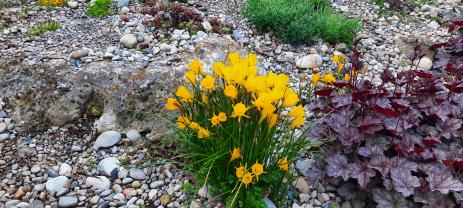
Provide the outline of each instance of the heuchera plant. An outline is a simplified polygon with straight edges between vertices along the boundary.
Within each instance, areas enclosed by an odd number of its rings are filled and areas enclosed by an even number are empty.
[[[360,39],[355,41],[353,50],[349,58],[350,64],[343,64],[340,76],[348,74],[346,80],[334,82],[321,88],[315,88],[315,93],[319,97],[308,104],[308,109],[324,114],[311,133],[312,138],[334,139],[327,159],[326,174],[331,177],[339,177],[346,181],[356,181],[361,188],[371,193],[371,198],[381,207],[451,207],[462,206],[463,176],[463,82],[461,78],[463,70],[463,39],[459,35],[445,43],[433,45],[431,49],[440,49],[434,67],[438,72],[424,71],[413,68],[395,75],[386,68],[381,75],[382,83],[376,85],[365,79],[359,79],[359,71],[364,68],[361,59],[362,54],[356,49]],[[463,19],[453,20],[450,31],[463,31]],[[416,45],[412,62],[423,57],[421,47]]]

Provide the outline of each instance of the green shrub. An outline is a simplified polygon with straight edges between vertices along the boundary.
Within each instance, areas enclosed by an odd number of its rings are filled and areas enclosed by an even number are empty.
[[[37,36],[49,31],[54,31],[60,28],[60,24],[57,22],[47,22],[38,26],[30,28],[28,31],[28,34],[31,36]]]
[[[285,41],[293,43],[299,43],[312,42],[319,38],[323,38],[330,43],[338,43],[340,42],[351,43],[354,37],[352,31],[357,31],[360,27],[359,21],[349,19],[344,15],[333,12],[330,8],[330,2],[327,0],[249,0],[241,12],[260,30],[264,32],[273,31],[281,38]]]
[[[87,11],[87,15],[91,16],[89,17],[100,18],[105,17],[111,13],[110,8],[112,4],[112,1],[110,0],[96,0],[93,4],[88,7]]]

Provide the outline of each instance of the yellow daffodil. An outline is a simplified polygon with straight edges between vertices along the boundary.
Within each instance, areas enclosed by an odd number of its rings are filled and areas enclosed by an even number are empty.
[[[248,64],[248,66],[256,66],[257,62],[257,58],[256,54],[250,53],[251,54],[247,54],[246,59],[246,60]]]
[[[269,129],[273,128],[275,125],[278,119],[278,114],[272,114],[268,116],[267,119],[269,127]]]
[[[190,124],[190,120],[187,117],[183,116],[179,116],[177,120],[177,124],[180,128],[184,129],[182,128],[186,128],[186,126]]]
[[[191,81],[191,84],[195,85],[196,83],[196,74],[192,71],[187,71],[185,74],[185,76],[190,83]]]
[[[235,173],[237,177],[237,178],[241,179],[244,175],[246,172],[246,168],[244,166],[240,165],[240,167],[236,168],[234,169],[236,169]]]
[[[331,84],[336,81],[336,79],[333,75],[332,73],[328,73],[324,75],[323,80],[325,83],[326,84]]]
[[[213,127],[220,124],[220,121],[218,116],[214,115],[210,120],[212,124]]]
[[[235,52],[234,53],[230,53],[228,56],[229,61],[231,65],[237,64],[241,61],[241,57],[240,57],[239,53]]]
[[[242,158],[240,151],[240,150],[239,146],[238,148],[235,148],[231,151],[230,152],[231,155],[230,162],[236,160],[240,158]]]
[[[228,97],[232,99],[236,99],[238,95],[238,91],[236,87],[234,85],[230,84],[231,85],[227,85],[224,90],[224,94]]]
[[[227,119],[227,117],[225,113],[223,112],[221,112],[218,114],[218,118],[220,122],[225,122]]]
[[[206,77],[202,80],[201,81],[201,85],[203,89],[205,89],[209,90],[214,88],[215,80],[211,75],[206,75]]]
[[[290,126],[292,127],[290,128],[297,128],[304,124],[305,122],[305,117],[301,117],[297,116],[299,117],[295,117]]]
[[[261,122],[263,120],[269,116],[273,114],[273,112],[277,109],[270,103],[268,103],[268,104],[264,106],[261,110],[261,120],[260,118]]]
[[[205,94],[201,94],[201,100],[203,103],[207,103],[208,101],[208,96]]]
[[[344,69],[344,64],[338,64],[338,71],[337,69],[338,74],[341,74],[343,67]]]
[[[201,127],[199,127],[198,132],[198,138],[206,138],[210,137],[211,133],[206,129]]]
[[[253,179],[253,175],[250,173],[246,173],[242,176],[241,180],[243,184],[247,187],[251,182],[252,184]]]
[[[251,168],[253,173],[256,177],[257,181],[258,181],[259,174],[260,175],[262,174],[267,172],[264,171],[264,167],[263,164],[258,163],[258,161],[256,161],[255,164],[253,164]]]
[[[214,63],[212,67],[214,74],[216,74],[218,76],[223,78],[223,74],[222,71],[225,67],[225,64],[222,62],[218,62]]]
[[[318,73],[314,74],[313,74],[311,79],[313,86],[317,86],[318,82],[320,78],[320,74]]]
[[[344,64],[345,62],[345,58],[344,54],[340,53],[338,54],[337,54],[333,56],[332,57],[332,61],[338,64]]]
[[[189,122],[189,127],[192,129],[199,129],[200,127],[198,123],[194,122]]]
[[[203,74],[203,68],[201,63],[200,60],[196,59],[192,61],[188,66],[190,70],[191,71],[195,74],[197,75],[199,74]]]
[[[239,103],[233,106],[233,108],[234,110],[231,116],[232,117],[238,117],[238,122],[240,122],[241,117],[244,117],[249,118],[249,116],[245,115],[246,111],[250,108],[247,108],[243,103]]]
[[[265,77],[263,76],[249,76],[243,84],[247,92],[261,92],[265,90],[266,88]]]
[[[289,167],[287,158],[282,158],[284,159],[279,159],[278,161],[278,165],[280,169],[286,172],[288,171]]]
[[[266,79],[267,77],[266,82],[266,84],[268,88],[274,87],[275,85],[278,81],[278,76],[274,73],[271,71],[270,71],[267,76]]]
[[[172,98],[168,98],[167,101],[166,105],[166,109],[170,111],[176,110],[180,108],[180,105],[176,99]]]
[[[271,97],[269,93],[267,93],[263,92],[265,93],[260,93],[257,98],[253,101],[251,103],[256,107],[260,109],[264,108],[264,107],[270,103],[271,103]]]
[[[286,107],[290,107],[299,102],[299,98],[297,94],[290,88],[288,88],[285,93],[283,102],[283,106]]]
[[[348,82],[352,79],[351,78],[349,74],[345,74],[344,79],[347,83]]]
[[[181,98],[186,102],[193,102],[193,100],[194,96],[183,86],[181,86],[177,89],[176,96],[177,96]]]
[[[287,115],[287,116],[296,117],[305,117],[305,112],[304,107],[301,106],[303,105],[299,105],[297,106],[292,108],[288,114]]]

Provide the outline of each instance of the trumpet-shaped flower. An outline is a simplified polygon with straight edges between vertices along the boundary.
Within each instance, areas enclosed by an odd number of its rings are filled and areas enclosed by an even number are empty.
[[[181,86],[177,89],[176,96],[177,96],[181,98],[186,102],[193,102],[193,100],[194,96],[183,86]]]
[[[320,74],[318,73],[314,74],[313,74],[311,78],[311,79],[313,86],[317,86],[318,83],[320,78]]]
[[[198,123],[196,122],[190,122],[188,123],[190,128],[193,129],[199,130],[200,127]]]
[[[305,112],[304,107],[301,106],[303,105],[299,105],[297,106],[292,108],[288,114],[287,115],[287,116],[296,117],[305,117]]]
[[[249,118],[249,116],[245,115],[246,111],[250,108],[246,107],[243,103],[239,103],[233,106],[233,108],[234,110],[231,116],[232,117],[238,117],[238,122],[240,122],[241,117],[244,117]]]
[[[198,138],[206,138],[210,137],[211,133],[206,129],[201,127],[199,127],[198,132]]]
[[[241,61],[241,57],[240,57],[239,53],[235,52],[234,53],[230,53],[228,56],[229,61],[231,65],[237,64]]]
[[[195,85],[196,83],[196,76],[198,76],[194,73],[196,72],[194,72],[190,70],[191,71],[187,71],[185,74],[185,76],[190,83],[191,81],[191,84]]]
[[[189,68],[193,73],[198,75],[199,74],[203,74],[203,68],[201,63],[200,60],[196,59],[192,61],[188,66]]]
[[[332,57],[332,61],[338,64],[344,64],[345,62],[345,58],[344,54],[340,53],[338,54],[337,54],[333,56]]]
[[[247,187],[251,182],[252,184],[253,179],[253,175],[250,173],[246,173],[242,176],[241,180],[243,184]]]
[[[214,63],[212,67],[214,74],[216,74],[218,76],[223,78],[223,74],[222,71],[225,67],[225,64],[222,62],[218,62]]]
[[[267,117],[268,124],[270,129],[274,127],[277,122],[278,118],[278,114],[272,114]]]
[[[264,107],[260,109],[261,113],[261,121],[273,114],[273,112],[277,109],[270,103],[268,103],[268,104],[264,106]]]
[[[261,92],[265,90],[266,88],[265,77],[263,76],[249,76],[243,84],[247,92]]]
[[[328,73],[324,75],[323,80],[325,83],[326,84],[331,84],[336,81],[336,79],[333,75],[332,73]]]
[[[220,124],[220,121],[218,116],[214,115],[210,120],[212,124],[213,127]]]
[[[231,155],[230,162],[236,160],[240,158],[242,158],[240,151],[240,150],[239,146],[238,148],[235,148],[231,151],[230,152]]]
[[[240,165],[240,167],[236,168],[234,169],[236,169],[235,173],[237,177],[237,178],[241,179],[247,171],[246,172],[246,168],[244,166]]]
[[[171,111],[176,110],[180,108],[180,105],[176,99],[172,98],[168,98],[167,101],[166,105],[166,109]]]
[[[278,161],[278,165],[280,169],[286,172],[288,171],[289,167],[287,158],[282,158],[284,159],[279,159]]]
[[[225,113],[223,112],[221,112],[218,114],[218,118],[220,122],[225,122],[227,119],[227,117]]]
[[[338,71],[337,69],[338,74],[341,74],[343,67],[344,69],[344,64],[338,64]]]
[[[283,106],[286,107],[290,107],[299,102],[299,98],[297,94],[290,88],[288,88],[285,93],[283,102]]]
[[[201,85],[203,89],[205,89],[209,90],[214,88],[215,80],[211,75],[206,75],[206,77],[202,80],[201,81]]]
[[[297,128],[304,124],[305,122],[305,117],[295,117],[290,126],[292,127],[290,128]]]
[[[264,167],[263,164],[261,164],[256,161],[255,164],[253,164],[251,168],[253,173],[256,177],[257,181],[258,181],[259,174],[260,175],[262,174],[267,172],[264,171]]]
[[[224,90],[224,94],[228,97],[232,99],[236,99],[238,95],[238,91],[236,87],[234,85],[230,84],[231,85],[227,85]]]
[[[188,117],[184,116],[179,116],[177,120],[177,124],[179,127],[180,128],[186,128],[186,126],[190,124],[190,119],[189,121]]]

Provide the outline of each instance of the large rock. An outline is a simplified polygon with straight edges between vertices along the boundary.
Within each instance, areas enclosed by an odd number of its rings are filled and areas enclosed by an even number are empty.
[[[136,35],[132,34],[125,34],[121,37],[120,42],[124,47],[125,47],[130,49],[135,47],[136,43],[137,43],[137,39]]]
[[[84,68],[75,69],[73,65],[69,65],[65,59],[52,59],[48,61],[35,63],[21,60],[0,59],[0,66],[3,66],[0,78],[0,95],[9,99],[3,101],[12,107],[11,116],[17,123],[14,128],[23,134],[46,130],[52,126],[63,126],[76,120],[84,115],[88,117],[91,110],[100,108],[103,114],[96,126],[100,132],[111,130],[122,132],[132,128],[140,131],[153,129],[157,132],[167,131],[167,126],[164,122],[160,122],[159,115],[164,113],[165,100],[178,85],[182,83],[183,73],[190,61],[197,58],[201,60],[207,72],[211,72],[210,68],[215,61],[224,59],[229,51],[243,51],[235,42],[219,37],[216,33],[195,39],[194,53],[188,50],[178,52],[174,55],[165,56],[159,54],[159,59],[150,63],[144,68],[142,61],[125,62],[121,61],[97,61],[86,64]]]
[[[296,66],[300,68],[308,69],[317,68],[321,66],[323,62],[323,60],[321,56],[317,54],[310,54],[308,55],[303,57],[297,60],[296,61]]]
[[[102,148],[111,147],[118,143],[121,139],[121,135],[119,132],[113,131],[107,131],[98,136],[97,140],[96,140],[93,148],[96,149]]]

